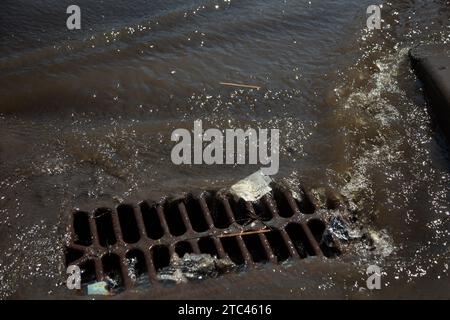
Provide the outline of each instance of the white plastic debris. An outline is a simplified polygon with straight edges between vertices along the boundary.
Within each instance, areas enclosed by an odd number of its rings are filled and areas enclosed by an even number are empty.
[[[103,281],[99,281],[101,282],[96,282],[87,286],[87,294],[90,295],[111,295],[111,292],[109,291],[107,282]]]
[[[263,174],[261,170],[258,171],[241,180],[235,184],[230,188],[230,191],[237,196],[244,199],[245,201],[249,201],[251,202],[259,200],[263,196],[271,191],[271,187],[268,185],[273,181],[270,177]]]

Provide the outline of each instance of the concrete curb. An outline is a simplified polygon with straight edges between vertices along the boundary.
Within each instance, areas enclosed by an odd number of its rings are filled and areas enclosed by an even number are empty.
[[[450,142],[450,44],[423,44],[415,47],[410,50],[409,55],[411,59],[413,67],[417,75],[424,85],[426,96],[430,104],[431,110],[435,117],[438,124],[446,136],[448,142]]]

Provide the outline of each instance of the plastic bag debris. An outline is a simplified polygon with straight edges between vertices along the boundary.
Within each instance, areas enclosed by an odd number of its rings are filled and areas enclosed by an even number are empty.
[[[330,222],[330,226],[329,229],[331,233],[341,240],[348,241],[350,240],[350,236],[348,231],[348,227],[346,223],[339,217],[333,217]]]
[[[258,200],[266,194],[272,191],[271,190],[270,184],[273,180],[268,176],[264,175],[260,169],[258,171],[241,180],[235,184],[230,188],[231,193],[232,193],[238,197],[242,198],[246,201],[254,202]]]
[[[346,242],[359,239],[363,237],[363,233],[359,230],[350,226],[344,219],[339,216],[334,216],[330,221],[330,227],[328,228],[328,232],[332,234],[339,239]]]
[[[101,282],[96,282],[88,285],[87,288],[87,294],[90,295],[112,295],[112,293],[110,292],[108,283],[104,281],[99,281]]]

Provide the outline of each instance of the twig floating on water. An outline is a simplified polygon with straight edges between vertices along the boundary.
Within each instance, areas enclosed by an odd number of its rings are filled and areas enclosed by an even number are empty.
[[[258,86],[250,85],[234,83],[224,82],[220,82],[220,84],[229,86],[240,87],[249,88],[258,90],[262,87]]]

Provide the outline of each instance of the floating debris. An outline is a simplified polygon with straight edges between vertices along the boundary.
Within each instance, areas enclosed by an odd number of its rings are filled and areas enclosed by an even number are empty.
[[[246,201],[254,202],[260,199],[266,194],[271,192],[270,184],[273,180],[268,176],[264,175],[261,170],[259,170],[233,185],[230,189],[231,193],[232,193],[238,197],[242,198]]]
[[[250,85],[234,83],[224,82],[220,82],[221,85],[232,86],[236,87],[240,87],[254,89],[259,90],[261,88],[260,86]]]
[[[205,278],[213,278],[232,270],[236,265],[228,258],[219,259],[216,257],[209,254],[191,254],[187,253],[181,258],[176,254],[172,256],[170,266],[161,269],[156,278],[161,281],[168,281],[178,283],[184,283],[190,280],[201,280]]]
[[[87,294],[90,295],[113,295],[111,291],[109,290],[109,286],[107,282],[105,281],[99,281],[101,282],[96,282],[88,285],[87,288]]]
[[[349,226],[349,224],[340,216],[336,216],[330,219],[330,226],[328,229],[329,232],[339,239],[345,241],[349,241],[359,239],[364,235],[361,231]]]

